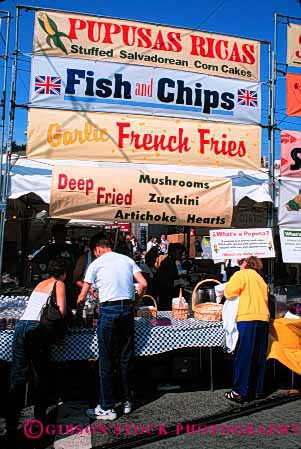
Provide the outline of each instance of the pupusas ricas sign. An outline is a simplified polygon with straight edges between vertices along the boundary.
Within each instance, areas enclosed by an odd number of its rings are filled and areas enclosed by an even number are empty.
[[[226,77],[258,81],[260,77],[260,42],[251,40],[197,31],[126,20],[49,11],[38,11],[36,14],[33,53],[47,55],[108,61],[148,66],[169,68]]]

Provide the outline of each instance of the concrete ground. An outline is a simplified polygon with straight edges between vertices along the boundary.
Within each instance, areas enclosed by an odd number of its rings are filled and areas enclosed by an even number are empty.
[[[150,444],[144,445],[142,449],[178,449],[176,448],[203,449],[248,449],[252,448],[271,449],[300,449],[301,445],[301,401],[299,400],[290,404],[283,405],[272,409],[253,414],[249,416],[235,420],[206,429],[206,428],[199,429],[200,433],[179,435],[175,438],[171,438]]]
[[[97,397],[98,375],[97,371],[87,363],[66,365],[56,373],[59,383],[59,389],[64,392],[64,398],[61,404],[49,410],[48,425],[46,432],[40,425],[32,426],[33,407],[24,408],[18,436],[18,449],[99,449],[115,449],[139,447],[154,449],[184,447],[188,449],[213,447],[219,449],[249,449],[253,448],[294,449],[301,449],[300,435],[291,424],[296,424],[301,427],[301,402],[298,397],[295,401],[285,405],[276,406],[268,401],[257,401],[251,404],[255,408],[248,416],[250,404],[238,405],[230,402],[223,398],[224,390],[231,386],[231,366],[227,365],[228,360],[216,353],[214,369],[216,391],[209,391],[208,359],[205,354],[201,376],[193,364],[194,379],[178,380],[177,367],[183,365],[166,360],[167,355],[154,359],[146,358],[141,365],[136,365],[136,400],[134,412],[127,416],[122,416],[119,409],[119,418],[112,422],[96,421],[92,422],[85,415],[86,409],[95,405]],[[255,424],[253,434],[248,434],[236,435],[218,427],[215,432],[206,428],[206,423],[220,425],[228,420],[228,425]],[[286,424],[290,426],[287,432],[282,434],[275,432],[264,434],[262,429],[258,431],[259,424],[265,427],[271,424]],[[158,384],[170,380],[175,384],[181,384],[181,389],[173,391],[158,391]],[[5,442],[5,425],[0,413],[0,448],[12,449]],[[0,405],[5,411],[5,388],[3,387],[0,396]],[[285,391],[275,391],[270,398],[284,397]],[[182,354],[188,361],[190,356],[193,362],[194,351]],[[291,385],[291,375],[286,372],[286,384]],[[7,375],[3,375],[0,385],[4,386]],[[159,436],[161,441],[150,440],[149,437]],[[276,371],[277,381],[281,379],[281,371]],[[262,411],[261,405],[274,407]],[[240,418],[233,412],[242,412]],[[203,424],[199,430],[197,423]],[[193,433],[192,423],[196,424]],[[267,376],[269,383],[272,376]],[[183,423],[189,426],[182,428]],[[196,360],[196,368],[200,361]],[[178,432],[176,438],[173,432]]]
[[[23,422],[20,428],[20,434],[25,434],[20,441],[22,449],[37,447],[51,449],[84,449],[114,447],[130,443],[132,447],[142,447],[148,449],[176,448],[181,447],[189,449],[199,448],[232,449],[266,448],[280,449],[301,448],[301,401],[297,397],[293,402],[257,412],[236,419],[230,418],[234,411],[239,411],[247,415],[250,404],[240,405],[229,402],[223,397],[224,390],[211,391],[167,393],[154,400],[144,404],[138,404],[134,411],[128,416],[121,416],[115,421],[108,422],[102,421],[90,421],[85,415],[85,411],[89,404],[81,401],[68,401],[60,405],[56,412],[49,416],[50,423],[46,432],[54,434],[47,437],[47,443],[39,438],[31,438],[38,435],[42,429],[38,427],[32,428],[30,420],[32,413],[32,407],[24,411]],[[141,436],[160,435],[160,441],[152,442],[141,440]],[[283,391],[277,391],[270,398],[283,397]],[[259,409],[266,401],[257,401],[253,403]],[[221,421],[217,418],[219,414],[225,415]],[[214,426],[215,419],[211,420],[214,415],[219,423]],[[175,430],[178,435],[170,437]],[[70,428],[77,426],[77,430]]]

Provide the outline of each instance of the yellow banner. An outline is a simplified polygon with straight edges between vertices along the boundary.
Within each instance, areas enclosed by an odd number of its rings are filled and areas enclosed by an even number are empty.
[[[293,24],[288,24],[287,33],[287,64],[291,66],[298,66],[298,68],[301,64],[301,25]]]
[[[201,177],[176,173],[151,172],[135,169],[123,169],[55,166],[53,170],[50,207],[50,216],[58,218],[118,221],[214,227],[220,227],[231,226],[232,212],[232,180],[209,177]]]
[[[29,112],[27,155],[29,158],[44,159],[73,159],[95,161],[145,163],[185,165],[249,169],[259,169],[261,157],[261,127],[254,125],[245,125],[174,118],[168,118],[108,113],[39,109],[31,108]]]
[[[37,54],[49,56],[69,57],[125,63],[148,66],[169,68],[233,78],[258,81],[260,77],[260,42],[251,40],[197,31],[126,20],[50,11],[36,11],[33,52]]]

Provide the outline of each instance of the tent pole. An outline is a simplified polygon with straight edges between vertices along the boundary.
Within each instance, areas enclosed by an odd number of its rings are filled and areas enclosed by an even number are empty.
[[[11,88],[10,105],[9,122],[7,143],[6,152],[6,156],[5,167],[3,177],[1,193],[1,206],[0,229],[0,286],[2,282],[3,252],[4,242],[5,221],[7,205],[8,195],[9,180],[12,146],[14,129],[15,109],[16,91],[17,69],[18,51],[19,29],[19,9],[17,5],[16,10],[16,19],[15,42],[15,46],[13,63],[12,67]]]
[[[187,235],[187,242],[186,257],[189,258],[190,254],[190,240],[191,242],[190,235],[190,227],[188,226],[186,227],[185,227]]]
[[[269,45],[269,87],[270,85],[269,94],[269,184],[270,194],[272,199],[272,203],[269,208],[268,226],[272,229],[273,237],[275,232],[275,214],[274,212],[276,196],[275,179],[275,124],[276,96],[277,66],[277,15],[275,12],[274,17],[274,51],[272,53]],[[268,282],[271,294],[273,294],[275,281],[274,277],[275,273],[275,258],[270,258],[268,265]]]
[[[3,162],[3,158],[5,139],[5,132],[6,110],[6,99],[7,85],[8,63],[9,40],[10,28],[10,23],[11,17],[9,13],[7,13],[7,16],[3,18],[7,20],[6,30],[5,52],[3,56],[4,62],[3,84],[2,93],[1,105],[2,109],[1,124],[1,139],[0,158],[1,176],[2,174]],[[0,176],[0,192],[2,192],[3,178],[4,177]],[[1,15],[1,10],[0,13]]]

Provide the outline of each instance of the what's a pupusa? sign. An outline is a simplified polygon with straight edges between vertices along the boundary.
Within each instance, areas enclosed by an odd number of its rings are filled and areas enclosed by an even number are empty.
[[[212,253],[214,259],[236,259],[245,258],[251,256],[256,256],[260,258],[271,258],[275,257],[275,253],[272,232],[271,228],[254,228],[250,229],[232,229],[210,230],[210,241]]]

